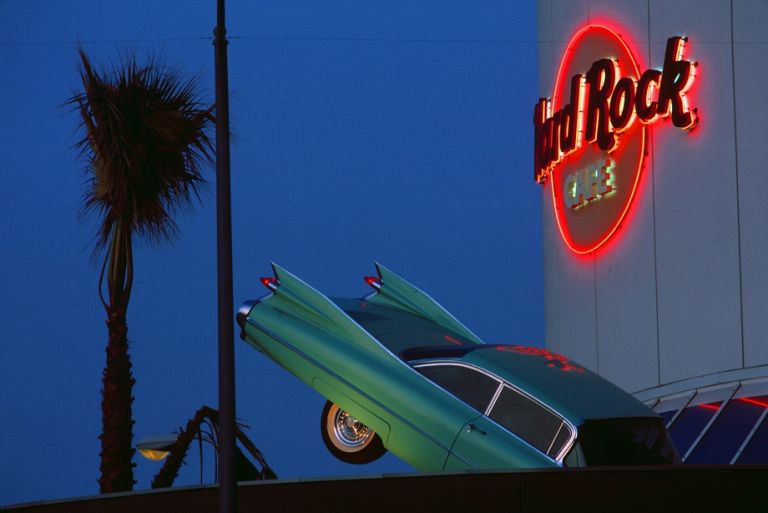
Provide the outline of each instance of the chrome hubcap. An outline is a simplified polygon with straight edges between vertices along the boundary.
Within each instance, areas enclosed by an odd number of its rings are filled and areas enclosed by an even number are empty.
[[[366,443],[373,433],[371,429],[345,411],[340,409],[335,413],[334,424],[334,432],[338,441],[348,447],[359,447]]]

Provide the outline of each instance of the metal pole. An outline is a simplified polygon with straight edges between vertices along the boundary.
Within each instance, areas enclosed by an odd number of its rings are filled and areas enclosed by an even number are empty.
[[[224,0],[217,0],[217,25],[214,32],[215,36],[216,154],[217,240],[218,323],[219,423],[220,431],[218,467],[219,481],[219,513],[232,513],[236,512],[236,482],[234,472],[235,448],[235,388],[234,365],[234,317],[232,278],[232,249],[231,222],[228,85],[227,49]]]

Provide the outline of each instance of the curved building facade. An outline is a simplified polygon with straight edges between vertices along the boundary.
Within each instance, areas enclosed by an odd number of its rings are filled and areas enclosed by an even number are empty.
[[[546,341],[549,349],[564,354],[604,376],[655,408],[665,419],[682,456],[690,463],[768,463],[768,200],[768,167],[761,161],[768,146],[768,94],[768,4],[763,0],[539,0],[539,101],[533,101],[535,174],[543,200]]]

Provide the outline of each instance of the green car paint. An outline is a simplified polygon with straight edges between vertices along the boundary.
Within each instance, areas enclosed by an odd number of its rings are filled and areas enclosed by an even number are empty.
[[[378,263],[374,293],[362,299],[330,299],[287,271],[273,263],[275,278],[265,283],[274,291],[261,299],[245,303],[237,313],[243,339],[332,402],[377,432],[385,448],[417,469],[427,471],[524,467],[560,467],[569,452],[575,455],[577,426],[588,420],[623,418],[658,418],[655,413],[607,381],[563,357],[535,347],[487,345],[426,294]],[[497,390],[494,403],[510,390],[525,397],[561,424],[553,443],[558,442],[556,449],[537,448],[502,425],[493,412],[479,411],[425,376],[429,364],[442,363],[475,369],[508,385]]]

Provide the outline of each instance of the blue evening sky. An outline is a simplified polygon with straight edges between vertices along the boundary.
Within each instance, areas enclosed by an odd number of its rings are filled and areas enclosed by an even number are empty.
[[[362,280],[377,260],[429,293],[486,341],[543,345],[543,290],[539,189],[532,181],[532,112],[538,88],[535,1],[384,1],[228,1],[231,118],[233,127],[232,172],[235,305],[266,292],[257,279],[270,273],[273,260],[329,295],[360,296],[370,291]],[[0,263],[0,504],[95,494],[98,488],[101,377],[107,333],[97,293],[97,269],[90,259],[97,219],[77,217],[87,180],[75,150],[77,116],[62,105],[78,86],[76,40],[100,64],[110,64],[131,48],[142,58],[151,49],[188,75],[198,74],[204,101],[214,102],[212,29],[215,23],[215,1],[0,0],[0,166],[3,186]],[[217,406],[215,194],[213,182],[194,211],[177,216],[181,235],[174,244],[157,248],[141,244],[136,253],[136,276],[128,321],[136,383],[134,410],[136,438],[175,431],[203,404]],[[281,478],[412,472],[393,455],[365,467],[346,466],[328,455],[319,436],[319,417],[324,399],[237,339],[237,415]],[[146,489],[159,465],[136,457],[136,489]],[[177,483],[195,485],[199,466],[193,456]],[[206,480],[210,482],[210,454],[206,462]]]

